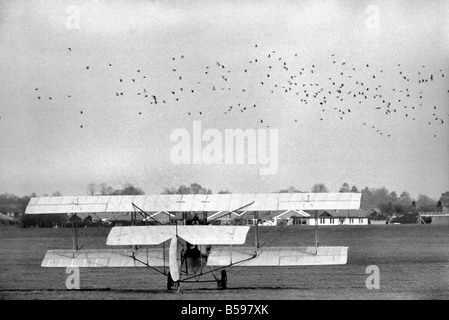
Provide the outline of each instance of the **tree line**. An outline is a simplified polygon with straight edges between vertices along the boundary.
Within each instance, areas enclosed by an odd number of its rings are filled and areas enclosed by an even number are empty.
[[[389,191],[386,187],[376,188],[370,188],[366,187],[360,190],[356,185],[351,186],[346,182],[337,190],[342,193],[353,192],[361,192],[361,209],[378,209],[385,216],[390,216],[394,214],[405,214],[411,212],[417,212],[440,211],[443,205],[449,209],[449,191],[442,193],[438,199],[434,199],[424,194],[419,194],[415,200],[407,191],[403,191],[399,194],[395,191]],[[17,213],[21,218],[19,222],[24,226],[34,225],[45,226],[51,226],[55,224],[61,224],[67,221],[67,215],[23,215],[30,199],[38,195],[35,193],[21,197],[8,193],[0,194],[0,213]],[[144,195],[145,193],[141,188],[137,187],[130,183],[124,184],[121,189],[116,189],[104,183],[96,184],[91,182],[87,187],[86,191],[87,195]],[[192,183],[189,185],[181,185],[177,187],[170,187],[164,188],[161,194],[213,194],[212,190],[204,187],[197,183]],[[306,192],[325,193],[330,191],[324,183],[317,183],[312,186],[310,190],[304,191],[299,190],[292,186],[286,189],[275,191],[281,193],[301,193]],[[218,191],[219,194],[233,193],[227,189]],[[57,191],[51,194],[53,196],[62,196],[61,192]]]
[[[88,184],[87,189],[87,194],[91,196],[94,195],[102,195],[100,196],[109,195],[143,195],[145,194],[143,190],[137,187],[130,183],[127,183],[122,186],[122,189],[115,189],[112,187],[103,182],[98,185],[94,183],[92,183]]]
[[[449,209],[449,191],[442,193],[438,199],[434,199],[424,194],[419,194],[417,198],[413,199],[408,191],[403,191],[398,195],[396,191],[389,191],[386,187],[376,188],[366,188],[360,189],[355,185],[350,186],[347,182],[344,182],[337,192],[344,193],[361,193],[361,209],[377,209],[383,214],[388,216],[405,213],[412,211],[418,211],[422,212],[437,211],[441,209],[443,205]],[[125,184],[124,189],[115,190],[104,183],[99,185],[91,184],[88,185],[88,194],[107,195],[140,195],[145,193],[139,188],[135,187],[131,184]],[[192,183],[189,185],[181,185],[177,187],[168,187],[163,189],[162,194],[213,194],[212,190],[204,187],[197,183]],[[303,193],[307,192],[320,193],[325,193],[330,192],[328,187],[323,183],[317,183],[312,186],[310,190],[303,191],[299,190],[292,186],[289,188],[273,192],[286,193]],[[216,192],[219,194],[233,193],[227,189]]]
[[[412,198],[409,192],[403,191],[398,195],[396,191],[389,191],[386,187],[376,188],[370,188],[366,187],[360,190],[357,186],[353,185],[352,188],[348,183],[344,182],[338,192],[345,193],[352,192],[357,193],[361,193],[361,209],[377,209],[385,216],[390,216],[394,214],[404,214],[410,212],[423,212],[440,211],[444,205],[447,208],[449,208],[449,191],[441,194],[438,200],[420,193],[416,199]],[[312,185],[311,192],[329,192],[329,190],[322,182]],[[297,190],[294,186],[280,191],[278,192],[309,192]]]

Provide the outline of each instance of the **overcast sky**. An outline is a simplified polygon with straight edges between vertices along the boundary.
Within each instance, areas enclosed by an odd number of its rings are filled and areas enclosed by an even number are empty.
[[[35,192],[41,195],[58,191],[65,195],[85,195],[88,184],[105,182],[116,189],[129,182],[143,189],[147,194],[159,193],[165,188],[196,182],[216,192],[227,189],[235,193],[270,192],[293,187],[308,192],[314,183],[322,182],[335,192],[345,182],[358,187],[385,187],[392,191],[408,191],[415,197],[421,193],[437,198],[449,188],[449,3],[445,1],[99,1],[29,1],[7,0],[0,2],[0,191],[23,195]],[[176,143],[169,140],[175,129],[185,129],[191,133],[194,120],[201,121],[202,130],[217,129],[224,135],[225,129],[278,130],[278,169],[276,175],[259,175],[262,164],[193,165],[172,163],[169,154]]]

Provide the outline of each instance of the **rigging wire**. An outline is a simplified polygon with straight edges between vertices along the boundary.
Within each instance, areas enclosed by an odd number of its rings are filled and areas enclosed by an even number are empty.
[[[105,230],[108,231],[110,231],[111,230],[113,226],[100,226],[102,227],[98,227],[96,232],[92,235],[87,236],[86,239],[87,240],[84,244],[80,246],[78,250],[81,250],[82,248],[87,246],[93,243],[94,240],[99,236],[106,236]],[[110,220],[114,220],[119,217],[124,214],[122,213],[118,212],[120,213],[115,213]],[[94,214],[97,218],[99,217]],[[101,235],[99,234],[102,233]]]
[[[284,226],[281,230],[278,235],[269,241],[268,244],[263,244],[260,248],[264,247],[263,249],[259,250],[257,250],[257,255],[259,255],[262,253],[276,240],[291,226],[288,225],[286,226]],[[232,267],[234,270],[234,272],[229,272],[229,274],[227,278],[228,280],[232,278],[236,275],[240,273],[245,267],[237,264],[237,265]],[[263,237],[265,238],[269,235],[271,236],[274,231],[271,234],[269,233]]]

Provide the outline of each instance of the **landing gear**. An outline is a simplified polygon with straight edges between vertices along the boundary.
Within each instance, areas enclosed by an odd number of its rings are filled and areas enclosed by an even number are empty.
[[[167,290],[171,290],[174,286],[174,282],[171,276],[170,272],[168,272],[167,277]]]
[[[178,289],[178,293],[179,291],[180,285],[180,281],[174,281],[170,273],[171,272],[168,272],[167,277],[167,290],[176,289]]]
[[[222,270],[221,273],[221,279],[218,280],[218,288],[225,289],[227,288],[227,274],[226,270]]]

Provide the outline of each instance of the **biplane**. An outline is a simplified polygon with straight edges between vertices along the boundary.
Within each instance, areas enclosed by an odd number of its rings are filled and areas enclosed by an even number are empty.
[[[218,288],[227,288],[227,276],[226,269],[234,267],[277,266],[343,265],[347,263],[348,247],[338,246],[320,246],[317,234],[315,246],[281,247],[266,247],[260,249],[258,235],[258,213],[264,211],[284,212],[291,210],[298,212],[305,210],[330,210],[359,209],[361,193],[261,193],[257,194],[216,194],[170,195],[108,196],[52,197],[36,197],[31,199],[26,209],[26,214],[66,214],[74,216],[81,215],[110,215],[119,213],[128,214],[136,221],[138,216],[152,225],[112,226],[105,243],[112,249],[79,249],[75,222],[74,224],[74,237],[72,249],[62,250],[48,250],[41,264],[42,267],[83,267],[90,268],[113,267],[146,267],[165,276],[168,290],[179,287],[180,283],[195,282],[216,282]],[[234,224],[248,214],[252,214],[256,223],[252,226],[248,225]],[[215,225],[214,220],[227,215],[234,217],[229,225]],[[250,227],[254,228],[254,246],[244,246]],[[193,224],[187,224],[185,219],[178,219],[176,214],[182,214],[184,218],[186,213],[194,213]],[[163,224],[155,215],[165,213],[169,218],[169,223]],[[203,219],[199,220],[197,213],[203,213]]]

